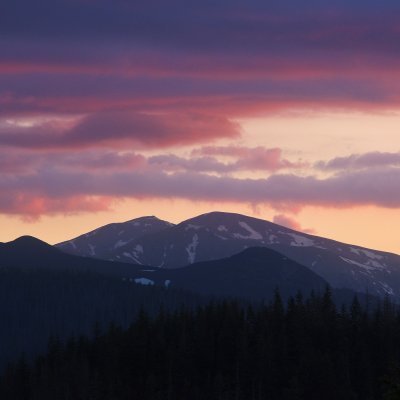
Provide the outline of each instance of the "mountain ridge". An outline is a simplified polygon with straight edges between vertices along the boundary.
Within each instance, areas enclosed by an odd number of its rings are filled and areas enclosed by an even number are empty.
[[[204,296],[218,299],[227,298],[237,298],[246,301],[271,301],[277,288],[285,299],[295,295],[300,291],[306,296],[313,292],[322,293],[328,285],[328,282],[306,267],[273,250],[263,247],[253,247],[246,249],[239,253],[222,259],[200,262],[176,269],[167,269],[131,264],[127,264],[67,254],[36,238],[27,236],[23,236],[13,241],[5,243],[0,243],[0,271],[15,270],[38,272],[48,271],[52,274],[70,272],[86,277],[88,273],[94,273],[99,276],[114,278],[142,285],[155,286],[191,293],[195,296]],[[350,304],[356,293],[351,291],[345,292],[333,290],[334,296],[337,304]],[[360,298],[364,298],[364,294],[359,294]]]
[[[103,259],[111,259],[110,252],[129,243],[145,233],[154,233],[175,225],[167,221],[162,220],[154,216],[145,216],[118,223],[111,223],[95,229],[79,236],[71,240],[64,241],[55,245],[56,247],[68,253],[78,255]],[[96,245],[90,244],[94,236],[96,239]]]
[[[360,292],[368,292],[380,296],[388,295],[400,298],[400,255],[345,243],[301,232],[264,220],[235,213],[227,213],[215,211],[196,216],[175,225],[168,223],[160,229],[136,233],[136,237],[122,244],[111,237],[107,248],[113,249],[106,255],[108,260],[127,262],[161,268],[180,268],[196,262],[215,260],[236,254],[249,247],[266,247],[276,251],[309,268],[327,281],[332,286],[338,288],[347,288]],[[91,237],[85,237],[88,242],[86,248],[93,248],[96,244]],[[70,245],[67,250],[65,244],[56,246],[64,251],[74,252]],[[87,251],[83,256],[94,257]]]

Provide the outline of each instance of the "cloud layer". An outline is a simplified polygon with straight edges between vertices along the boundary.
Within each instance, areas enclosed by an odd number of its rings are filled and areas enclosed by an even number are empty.
[[[120,198],[181,198],[195,200],[267,204],[279,210],[297,209],[308,206],[349,207],[368,205],[400,208],[400,158],[398,152],[358,154],[321,161],[315,164],[290,157],[280,148],[267,148],[248,143],[238,121],[242,118],[303,110],[355,110],[363,112],[386,112],[400,107],[400,64],[398,15],[400,2],[391,0],[379,4],[371,0],[304,1],[286,0],[280,2],[231,0],[192,2],[179,0],[138,2],[102,0],[45,0],[38,2],[15,0],[2,3],[0,17],[0,213],[35,217],[46,214],[95,211],[109,208]],[[295,224],[282,214],[276,218],[288,225]],[[234,139],[246,145],[226,144]]]
[[[23,121],[6,120],[0,128],[0,146],[6,146],[33,149],[79,149],[102,146],[122,148],[129,144],[144,148],[158,148],[209,141],[214,139],[227,137],[234,138],[239,135],[239,127],[225,118],[211,115],[174,113],[153,114],[126,112],[110,112],[96,113],[78,119],[72,127],[56,120],[30,125]]]
[[[140,4],[125,1],[43,0],[39,5],[27,0],[19,0],[3,4],[0,22],[0,113],[88,113],[120,111],[171,111],[179,113],[183,110],[227,117],[279,111],[295,107],[377,109],[390,109],[398,106],[400,56],[398,50],[399,37],[397,15],[400,5],[390,1],[382,3],[352,1],[316,2],[306,1],[301,4],[293,0],[275,3],[252,0],[245,2],[229,1],[193,3],[176,0],[167,3],[155,0]]]
[[[193,166],[181,165],[182,170],[178,172],[166,172],[158,165],[155,168],[152,157],[146,158],[137,154],[123,155],[116,157],[106,153],[96,157],[80,159],[69,156],[59,157],[58,163],[52,162],[53,168],[48,168],[45,163],[32,171],[32,166],[25,171],[17,168],[20,164],[17,160],[10,160],[0,177],[0,209],[2,213],[36,216],[48,213],[92,211],[109,208],[113,199],[132,198],[177,198],[198,201],[236,202],[256,205],[266,204],[278,210],[297,210],[309,206],[317,206],[335,208],[342,208],[375,205],[379,207],[400,208],[400,168],[392,166],[346,171],[323,178],[318,178],[314,175],[305,176],[284,172],[272,174],[266,178],[255,179],[197,172]]]

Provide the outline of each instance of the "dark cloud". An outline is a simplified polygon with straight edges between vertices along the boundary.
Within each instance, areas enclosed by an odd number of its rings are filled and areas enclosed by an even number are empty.
[[[0,13],[0,112],[87,112],[122,109],[135,106],[137,110],[164,110],[170,106],[177,112],[183,107],[210,112],[217,109],[223,115],[238,115],[297,106],[345,108],[388,108],[399,103],[397,86],[400,61],[397,13],[400,5],[392,2],[377,5],[370,2],[317,2],[300,3],[293,1],[275,2],[252,0],[245,3],[237,1],[206,2],[158,1],[147,2],[107,1],[44,0],[39,3],[24,0],[2,2]]]
[[[56,38],[61,41],[74,40],[81,38],[88,40],[111,40],[115,42],[124,40],[137,44],[156,47],[189,48],[203,49],[207,51],[237,48],[250,50],[255,48],[263,51],[267,48],[289,48],[302,50],[306,47],[332,49],[353,49],[362,45],[377,48],[396,46],[396,27],[397,21],[393,11],[399,10],[399,5],[389,1],[378,5],[372,3],[355,1],[346,3],[342,1],[328,2],[305,1],[300,5],[294,0],[279,2],[252,0],[245,3],[233,0],[193,2],[176,0],[165,2],[160,0],[154,1],[138,2],[102,0],[98,1],[42,0],[39,4],[26,0],[15,0],[3,3],[0,24],[0,32],[10,37],[37,38]]]

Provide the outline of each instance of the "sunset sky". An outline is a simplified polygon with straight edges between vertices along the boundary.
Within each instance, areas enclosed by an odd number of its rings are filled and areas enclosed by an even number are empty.
[[[400,253],[400,2],[362,0],[274,1],[258,0],[182,1],[62,0],[12,0],[0,4],[0,241],[8,241],[27,233],[54,244],[105,224],[151,215],[174,222],[214,210],[243,213],[344,242]]]

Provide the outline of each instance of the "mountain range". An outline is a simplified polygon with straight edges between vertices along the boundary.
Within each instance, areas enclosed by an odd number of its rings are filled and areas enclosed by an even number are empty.
[[[7,324],[0,333],[0,342],[6,343],[0,351],[0,370],[5,363],[23,351],[31,355],[44,350],[49,336],[54,334],[66,339],[69,335],[89,334],[95,321],[105,326],[112,321],[127,327],[142,307],[152,313],[160,308],[174,310],[184,305],[193,307],[213,299],[237,299],[245,304],[249,301],[272,301],[278,288],[283,300],[302,292],[305,298],[312,292],[322,294],[330,285],[333,299],[337,305],[351,304],[356,293],[362,305],[376,304],[377,297],[387,294],[399,302],[399,256],[345,244],[294,231],[269,222],[237,214],[209,213],[175,225],[152,217],[144,217],[123,223],[108,225],[66,242],[52,246],[31,236],[24,236],[7,243],[0,243],[0,315]]]
[[[56,245],[58,249],[71,254],[117,262],[130,263],[134,265],[141,265],[163,270],[180,269],[189,265],[230,257],[252,247],[263,247],[277,252],[309,269],[335,288],[345,288],[378,296],[389,295],[398,301],[400,298],[400,255],[360,247],[296,231],[264,220],[233,213],[213,212],[192,218],[175,225],[152,216],[139,218],[123,223],[107,225],[75,238]]]
[[[238,254],[221,259],[195,263],[185,267],[173,269],[166,269],[97,259],[67,254],[56,248],[33,237],[25,236],[11,242],[0,244],[0,265],[4,268],[12,268],[25,271],[34,271],[69,272],[86,274],[94,273],[100,276],[116,277],[137,284],[183,290],[207,296],[223,298],[228,297],[255,300],[270,300],[278,287],[284,299],[301,291],[307,295],[311,292],[322,293],[328,285],[326,281],[307,268],[270,249],[259,247],[249,248]]]

